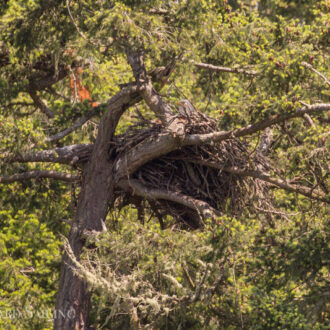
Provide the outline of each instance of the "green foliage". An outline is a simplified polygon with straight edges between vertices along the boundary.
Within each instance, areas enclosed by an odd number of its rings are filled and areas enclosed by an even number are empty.
[[[88,243],[92,250],[87,248],[77,273],[88,282],[94,293],[93,300],[95,309],[91,316],[94,324],[115,329],[149,325],[159,329],[174,328],[180,325],[184,329],[246,328],[253,329],[325,329],[324,325],[329,321],[328,309],[329,297],[326,289],[329,285],[326,275],[327,257],[329,253],[328,237],[325,231],[326,225],[319,219],[305,227],[301,227],[301,219],[283,221],[272,228],[265,229],[259,221],[251,219],[247,222],[225,217],[210,221],[204,231],[184,232],[168,229],[164,231],[160,230],[159,225],[152,222],[144,226],[138,223],[130,210],[126,210],[117,218],[116,225],[109,224],[113,229],[90,239]],[[198,300],[192,300],[198,292]]]
[[[0,329],[51,329],[54,306],[58,283],[61,257],[60,252],[61,241],[58,233],[65,233],[67,228],[59,221],[63,218],[70,218],[73,210],[69,208],[70,198],[64,185],[56,182],[48,182],[44,180],[37,183],[28,182],[18,183],[0,187],[0,226],[1,230],[0,239]]]
[[[251,271],[258,268],[258,281],[251,275],[247,276],[247,282],[253,283],[253,289],[251,299],[253,310],[252,318],[254,326],[263,328],[268,327],[310,329],[318,328],[322,329],[324,324],[328,322],[329,316],[327,311],[329,303],[329,298],[325,288],[330,285],[327,276],[327,259],[330,251],[328,242],[329,238],[326,229],[329,224],[316,217],[312,223],[307,223],[298,216],[292,221],[284,221],[275,227],[260,231],[256,236],[251,251],[254,257],[249,261],[248,266]],[[308,217],[310,222],[312,217]]]
[[[59,269],[60,260],[59,249],[60,242],[46,225],[39,222],[37,218],[31,214],[27,214],[22,210],[18,210],[14,216],[8,211],[0,211],[0,221],[2,230],[0,236],[0,294],[1,298],[0,307],[0,327],[4,329],[9,327],[12,329],[33,328],[40,329],[50,328],[52,323],[52,311],[51,307],[54,302],[58,273],[53,271]]]

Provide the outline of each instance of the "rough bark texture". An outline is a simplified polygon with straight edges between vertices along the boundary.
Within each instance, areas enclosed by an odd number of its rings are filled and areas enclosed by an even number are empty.
[[[143,63],[142,55],[130,53],[129,57],[129,61],[132,66],[136,80],[136,84],[131,84],[123,88],[119,93],[109,100],[108,104],[108,108],[99,125],[98,134],[92,153],[84,169],[82,185],[75,217],[69,235],[69,241],[72,250],[78,261],[84,244],[84,232],[93,231],[102,231],[102,224],[107,214],[109,204],[113,196],[113,190],[115,186],[113,173],[114,159],[111,159],[111,142],[119,120],[121,116],[127,108],[142,100],[146,86],[146,82],[156,95],[156,102],[159,97],[152,87],[152,83],[147,76]],[[59,290],[56,306],[56,310],[60,317],[55,318],[54,323],[54,329],[86,329],[88,325],[88,317],[90,306],[90,295],[87,291],[86,284],[74,274],[74,267],[68,256],[64,256],[62,267]],[[170,108],[161,107],[154,110],[159,119],[164,119],[164,111],[171,111]],[[171,70],[164,70],[164,76],[170,74]]]
[[[120,92],[109,101],[109,108],[107,112],[104,116],[99,126],[98,136],[90,159],[84,170],[83,180],[76,213],[69,235],[69,242],[75,255],[78,260],[84,244],[83,232],[87,230],[94,231],[102,231],[102,222],[106,217],[108,206],[112,196],[112,162],[108,156],[109,146],[118,122],[123,112],[131,105],[140,100],[139,94],[135,93],[137,89],[135,86],[125,89]],[[68,257],[64,255],[60,280],[59,293],[57,299],[56,308],[57,316],[54,320],[54,329],[86,329],[88,322],[88,317],[90,306],[90,295],[86,289],[86,284],[74,274],[74,268]]]

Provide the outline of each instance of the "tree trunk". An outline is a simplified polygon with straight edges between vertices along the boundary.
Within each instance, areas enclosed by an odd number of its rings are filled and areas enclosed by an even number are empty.
[[[132,86],[122,90],[108,102],[108,108],[99,125],[98,134],[91,157],[84,169],[83,180],[75,217],[69,235],[69,242],[76,258],[79,259],[84,243],[84,232],[89,231],[102,231],[102,222],[106,217],[109,203],[112,197],[113,187],[112,167],[114,160],[109,160],[109,154],[110,144],[119,120],[121,116],[127,108],[141,100],[141,98],[137,92],[136,86]],[[59,288],[54,318],[54,329],[58,330],[69,329],[86,329],[88,326],[88,316],[90,308],[90,293],[87,292],[86,284],[73,273],[72,269],[73,265],[66,254],[63,259]]]
[[[102,231],[102,221],[105,219],[111,194],[111,164],[103,157],[96,162],[91,162],[88,167],[81,192],[80,192],[76,215],[70,232],[69,239],[70,244],[76,258],[79,259],[84,243],[84,239],[83,235],[84,231]],[[87,325],[90,306],[90,293],[87,292],[85,282],[74,275],[72,269],[73,265],[66,254],[63,259],[60,283],[60,289],[57,299],[56,308],[54,316],[54,329],[85,329]]]

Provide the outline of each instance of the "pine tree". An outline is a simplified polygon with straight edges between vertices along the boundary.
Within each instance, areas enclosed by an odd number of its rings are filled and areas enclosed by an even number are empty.
[[[329,203],[327,180],[328,173],[327,132],[329,101],[329,26],[329,1],[226,1],[97,1],[43,0],[31,1],[11,0],[0,9],[0,143],[2,227],[19,244],[18,234],[25,235],[19,224],[14,236],[13,219],[23,218],[22,212],[44,224],[41,245],[56,251],[60,233],[66,236],[55,310],[65,315],[54,319],[54,329],[84,329],[89,325],[88,316],[98,326],[112,322],[112,328],[176,325],[181,324],[183,328],[233,327],[269,328],[280,327],[303,328],[303,323],[320,327],[328,321],[327,264],[326,207]],[[133,239],[140,254],[132,256],[135,265],[125,258],[132,250],[124,248]],[[163,270],[164,278],[156,281],[151,274],[168,261],[172,266]],[[98,300],[104,310],[113,306],[108,318],[96,314],[94,306]],[[128,206],[129,228],[124,229],[122,215]],[[173,247],[172,252],[156,236],[165,235]],[[35,268],[42,267],[34,256],[25,264]],[[107,278],[106,273],[122,285],[123,293]],[[115,249],[112,244],[105,254],[107,238],[118,243]],[[140,297],[128,283],[142,286]],[[169,257],[157,256],[158,243]],[[188,256],[195,243],[202,251]],[[48,241],[49,231],[54,231],[54,247]],[[32,224],[26,226],[29,236],[36,228]],[[39,282],[41,290],[49,290],[50,285]],[[10,240],[2,236],[2,246],[8,246]],[[123,265],[116,258],[125,259],[128,263]],[[120,317],[121,313],[128,313],[130,318]],[[144,240],[148,235],[152,236],[148,244]],[[179,258],[181,266],[173,266]],[[145,272],[137,271],[136,264]]]

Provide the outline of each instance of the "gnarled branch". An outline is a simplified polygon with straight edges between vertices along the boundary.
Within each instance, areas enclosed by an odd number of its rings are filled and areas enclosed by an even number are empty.
[[[141,95],[149,107],[156,115],[162,122],[165,127],[175,136],[184,136],[184,125],[175,117],[173,112],[168,104],[164,102],[162,98],[156,91],[153,87],[152,82],[148,76],[144,65],[143,56],[142,52],[135,52],[128,48],[126,51],[128,61],[132,69],[134,76],[136,80],[137,84],[141,86],[141,90],[140,91]]]
[[[158,199],[166,200],[177,203],[196,211],[200,214],[205,218],[213,217],[215,214],[220,215],[220,213],[205,202],[176,192],[157,189],[149,188],[143,185],[136,179],[129,180],[122,180],[117,184],[120,188],[126,191],[131,190],[133,194],[144,198],[150,200],[160,200]]]

